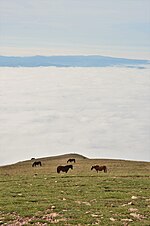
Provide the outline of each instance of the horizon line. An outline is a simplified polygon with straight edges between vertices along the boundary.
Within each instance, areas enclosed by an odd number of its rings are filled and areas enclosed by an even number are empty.
[[[63,54],[65,55],[60,54],[54,55],[55,54],[51,55],[42,55],[39,54],[35,55],[0,55],[0,57],[6,57],[10,58],[8,57],[20,58],[24,58],[39,57],[103,57],[108,58],[123,59],[132,60],[149,61],[150,63],[150,59],[133,58],[127,57],[119,57],[107,55],[91,54]]]

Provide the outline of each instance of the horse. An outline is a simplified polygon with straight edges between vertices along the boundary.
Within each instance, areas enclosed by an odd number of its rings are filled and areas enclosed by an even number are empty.
[[[94,165],[96,166],[92,166],[91,169],[91,170],[95,169],[97,172],[98,174],[98,171],[104,171],[106,174],[107,170],[107,168],[104,164],[104,166]]]
[[[73,165],[67,165],[65,166],[58,166],[57,169],[57,173],[60,173],[60,171],[65,172],[67,173],[69,169],[73,169]]]
[[[35,158],[31,158],[31,160],[35,160]]]
[[[74,162],[75,163],[76,162],[75,159],[68,159],[67,163],[70,162]]]
[[[35,161],[32,165],[32,167],[35,167],[39,165],[39,166],[43,166],[42,165],[41,161]]]

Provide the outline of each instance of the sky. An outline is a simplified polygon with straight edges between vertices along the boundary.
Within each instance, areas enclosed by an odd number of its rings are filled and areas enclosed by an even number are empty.
[[[88,55],[93,54],[146,59],[150,59],[150,0],[66,0],[0,0],[0,55],[19,55],[23,56],[32,55],[72,55],[79,54]]]

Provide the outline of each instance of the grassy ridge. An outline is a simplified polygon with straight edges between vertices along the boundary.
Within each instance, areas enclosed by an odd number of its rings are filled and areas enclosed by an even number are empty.
[[[43,166],[32,168],[32,160],[17,163],[12,165],[0,167],[0,224],[3,225],[64,225],[125,225],[150,225],[149,217],[150,213],[150,194],[149,190],[150,184],[150,163],[146,162],[127,161],[119,160],[89,159],[83,156],[74,154],[45,158],[41,158]],[[73,169],[66,173],[57,174],[56,169],[58,165],[66,165],[68,158],[75,158],[76,162]],[[108,173],[91,171],[91,166],[95,164],[104,165],[108,166]]]

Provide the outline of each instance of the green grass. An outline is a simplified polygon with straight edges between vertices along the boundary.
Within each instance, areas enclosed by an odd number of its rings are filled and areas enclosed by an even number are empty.
[[[89,159],[79,155],[73,154],[40,159],[43,163],[43,167],[31,167],[33,161],[25,161],[12,165],[0,167],[0,224],[3,225],[62,225],[104,225],[108,226],[115,225],[127,225],[146,226],[150,225],[150,194],[149,190],[150,184],[150,163],[146,162],[127,161],[119,160]],[[56,169],[58,165],[65,165],[68,158],[76,158],[76,162],[73,169],[66,173],[57,174]],[[95,164],[104,165],[108,166],[108,173],[91,171],[91,166]]]

